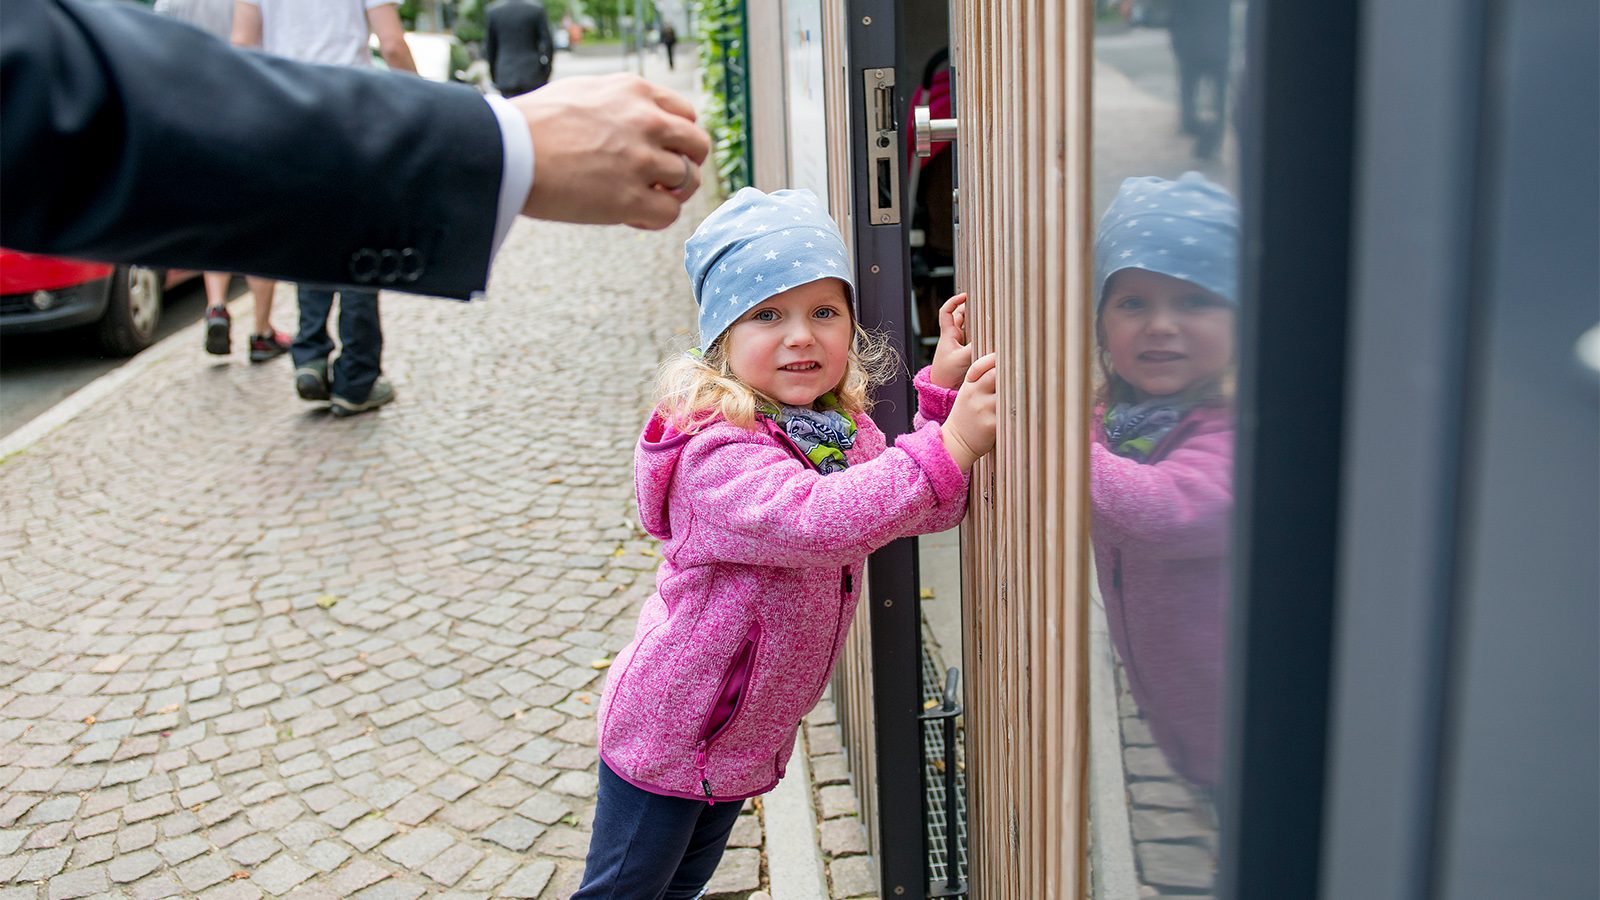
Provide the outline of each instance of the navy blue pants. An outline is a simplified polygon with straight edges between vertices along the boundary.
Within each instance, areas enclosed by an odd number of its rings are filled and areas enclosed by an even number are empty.
[[[596,813],[583,882],[571,900],[689,900],[698,896],[716,869],[743,803],[737,802],[713,803],[654,794],[627,783],[601,760]]]
[[[339,332],[341,351],[330,372],[330,386],[333,394],[356,403],[365,401],[381,371],[383,339],[379,317],[378,294],[372,291],[341,289],[339,295]],[[295,366],[299,367],[315,360],[326,360],[335,347],[327,329],[336,291],[298,286],[299,328],[290,350]]]

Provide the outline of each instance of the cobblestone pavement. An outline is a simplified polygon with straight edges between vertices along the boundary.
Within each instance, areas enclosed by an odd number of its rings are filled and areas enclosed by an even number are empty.
[[[1115,668],[1128,811],[1141,897],[1183,897],[1189,900],[1209,900],[1213,896],[1218,838],[1214,804],[1172,769],[1155,741],[1128,687],[1125,673],[1119,661]]]
[[[668,346],[685,343],[693,315],[680,265],[682,242],[712,200],[703,194],[678,224],[661,234],[519,221],[501,254],[487,300],[472,304],[384,295],[385,366],[399,400],[376,413],[341,421],[294,397],[287,361],[257,365],[205,356],[197,334],[108,398],[0,467],[0,897],[565,897],[580,877],[596,783],[593,714],[607,659],[625,643],[652,581],[656,550],[634,524],[630,462],[654,366]],[[760,821],[741,820],[719,887],[748,892],[760,883]],[[276,314],[280,328],[295,321],[287,293]]]

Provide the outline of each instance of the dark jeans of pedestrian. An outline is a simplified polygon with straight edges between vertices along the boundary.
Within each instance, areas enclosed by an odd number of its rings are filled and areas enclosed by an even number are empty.
[[[669,70],[675,69],[674,58],[674,43],[666,43],[664,45],[669,66]]]
[[[376,292],[347,289],[337,291],[298,286],[299,328],[291,347],[291,356],[297,368],[318,360],[327,360],[335,347],[327,326],[337,292],[339,301],[339,336],[341,351],[331,368],[331,393],[354,403],[365,401],[381,371],[383,339],[379,317],[378,296]]]
[[[570,900],[689,900],[698,896],[715,871],[742,806],[741,802],[707,802],[654,794],[631,785],[601,761],[597,805],[582,885]]]

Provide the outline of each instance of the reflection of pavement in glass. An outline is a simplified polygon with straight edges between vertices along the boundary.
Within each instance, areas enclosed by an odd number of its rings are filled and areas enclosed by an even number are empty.
[[[1176,101],[1150,93],[1117,67],[1096,56],[1093,72],[1093,157],[1096,161],[1092,178],[1093,208],[1096,217],[1107,207],[1124,178],[1137,175],[1156,175],[1172,179],[1189,170],[1198,171],[1237,193],[1236,169],[1230,162],[1237,158],[1236,136],[1231,127],[1226,130],[1219,152],[1209,161],[1193,156],[1194,138],[1181,132]]]
[[[1214,882],[1217,841],[1214,803],[1172,771],[1160,749],[1155,745],[1148,728],[1126,684],[1122,666],[1117,661],[1115,671],[1125,785],[1141,897],[1210,897]]]

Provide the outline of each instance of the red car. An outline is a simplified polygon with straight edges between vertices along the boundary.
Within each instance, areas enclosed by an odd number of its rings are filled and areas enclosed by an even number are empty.
[[[100,344],[111,354],[128,356],[152,344],[162,311],[165,288],[196,273],[78,261],[0,249],[0,334],[11,335],[92,326]]]

